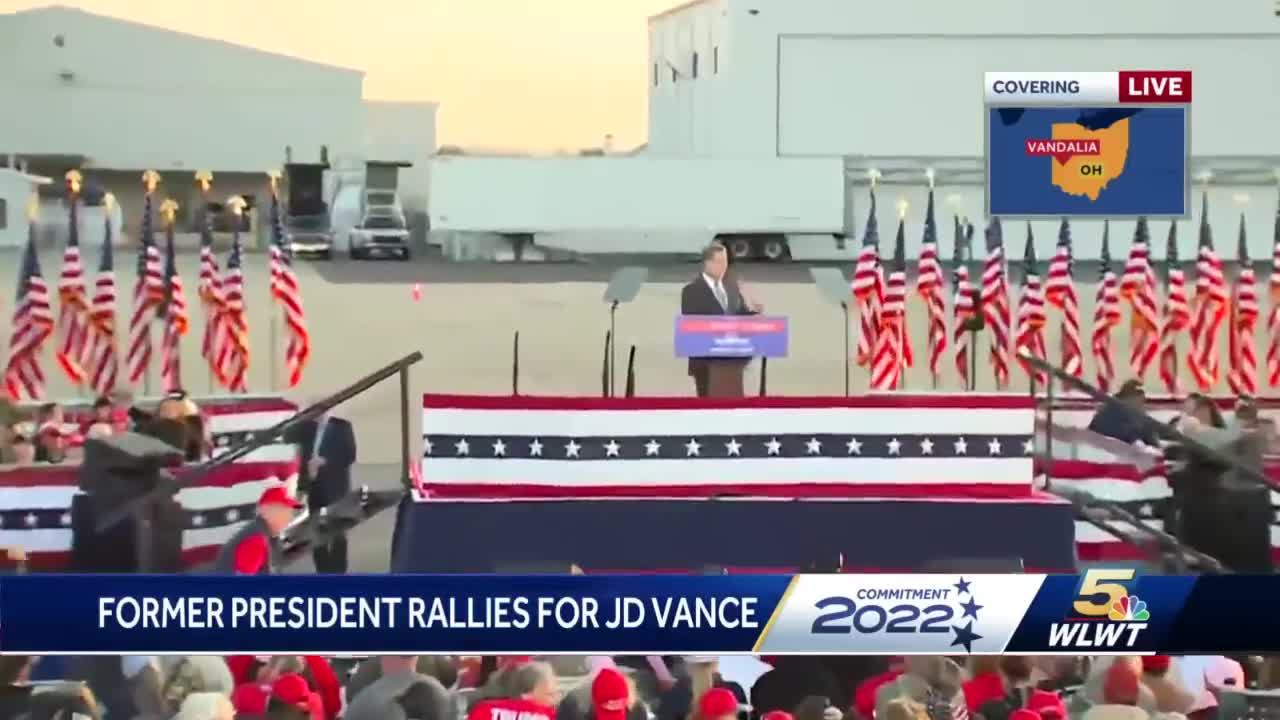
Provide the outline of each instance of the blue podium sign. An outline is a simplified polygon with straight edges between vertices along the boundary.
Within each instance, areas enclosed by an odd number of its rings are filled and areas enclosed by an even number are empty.
[[[674,344],[676,356],[684,358],[712,357],[739,358],[762,357],[786,357],[788,348],[789,329],[786,317],[742,315],[681,315],[676,317],[674,328]]]

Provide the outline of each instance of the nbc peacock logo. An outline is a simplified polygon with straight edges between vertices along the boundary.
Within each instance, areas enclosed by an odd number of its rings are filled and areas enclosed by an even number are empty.
[[[1127,595],[1116,600],[1111,606],[1108,613],[1108,619],[1114,621],[1145,622],[1150,619],[1150,614],[1147,608],[1147,604],[1136,595]]]

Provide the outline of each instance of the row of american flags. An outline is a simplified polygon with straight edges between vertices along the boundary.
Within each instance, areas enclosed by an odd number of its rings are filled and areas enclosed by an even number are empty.
[[[43,363],[45,344],[53,339],[56,364],[72,384],[100,395],[145,382],[157,357],[163,391],[183,390],[182,342],[192,326],[175,249],[175,221],[178,203],[166,198],[156,207],[160,175],[150,170],[143,174],[143,208],[138,231],[137,272],[126,328],[117,328],[117,295],[110,194],[103,199],[108,211],[96,277],[88,283],[79,240],[82,175],[74,170],[67,172],[68,238],[56,287],[57,314],[55,322],[54,301],[40,267],[36,237],[36,200],[32,202],[31,224],[18,279],[8,359],[4,369],[5,391],[14,400],[44,398],[46,379]],[[197,292],[204,321],[201,354],[214,381],[233,394],[247,392],[247,376],[250,365],[249,324],[243,267],[244,251],[238,221],[225,267],[220,267],[214,248],[213,213],[208,210],[212,173],[196,173],[205,206],[201,223],[200,265]],[[311,343],[304,314],[300,289],[285,235],[276,174],[271,174],[270,296],[284,318],[285,365],[290,388],[299,384],[309,357]],[[156,245],[155,228],[157,208],[164,230],[164,252]],[[225,204],[239,218],[247,203],[238,195]],[[154,344],[153,328],[158,324],[162,330],[158,349]]]
[[[1071,224],[1065,217],[1060,224],[1056,247],[1043,278],[1036,258],[1032,228],[1027,224],[1022,277],[1015,293],[1005,252],[1004,226],[996,217],[985,227],[985,255],[979,278],[971,278],[965,259],[971,257],[975,226],[958,216],[954,218],[955,266],[949,294],[940,256],[932,189],[929,194],[914,294],[922,300],[927,312],[926,344],[928,368],[936,383],[950,354],[957,376],[969,387],[976,385],[977,343],[984,341],[997,388],[1006,389],[1011,381],[1011,363],[1025,350],[1058,364],[1074,376],[1084,378],[1087,358],[1091,358],[1097,384],[1106,389],[1115,381],[1122,361],[1133,378],[1145,381],[1154,369],[1168,393],[1184,393],[1179,364],[1184,361],[1195,388],[1206,392],[1216,386],[1224,375],[1220,340],[1225,326],[1227,343],[1225,379],[1234,394],[1257,395],[1261,384],[1255,335],[1263,312],[1252,261],[1247,250],[1244,216],[1239,224],[1236,268],[1230,277],[1214,243],[1206,194],[1202,202],[1193,281],[1185,276],[1177,253],[1177,224],[1170,223],[1163,269],[1152,257],[1151,227],[1146,218],[1137,219],[1127,258],[1119,275],[1112,264],[1110,224],[1103,224],[1101,262],[1091,326],[1085,336],[1074,264]],[[879,391],[902,389],[906,370],[916,362],[905,311],[909,293],[906,273],[904,225],[900,218],[892,257],[887,263],[880,257],[875,188],[852,281],[852,291],[858,314],[855,362],[869,369],[871,389]],[[1265,385],[1280,387],[1280,206],[1275,221],[1265,332]],[[1128,310],[1129,332],[1128,356],[1117,359],[1114,337]],[[1057,347],[1050,351],[1045,334],[1053,315],[1060,322]],[[1022,373],[1042,386],[1049,379],[1020,361]],[[1187,337],[1185,353],[1179,345]]]

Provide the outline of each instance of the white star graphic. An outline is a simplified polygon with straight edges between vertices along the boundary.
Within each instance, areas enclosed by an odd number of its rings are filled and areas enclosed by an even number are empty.
[[[1139,509],[1139,516],[1150,516],[1153,510],[1152,506],[1149,504],[1143,504]]]
[[[731,439],[726,445],[726,451],[729,456],[739,456],[740,452],[741,444],[734,439]]]
[[[236,522],[239,518],[239,511],[234,509],[226,511],[225,516],[228,522]]]
[[[492,446],[494,455],[498,457],[502,457],[506,455],[506,444],[500,439],[496,439]]]
[[[929,438],[925,438],[920,442],[921,453],[924,455],[931,455],[933,451],[933,442]]]
[[[989,455],[997,455],[1001,453],[1001,445],[998,438],[993,438],[988,444]]]
[[[807,453],[814,455],[821,453],[821,442],[816,438],[812,438],[806,442]]]
[[[901,443],[897,438],[892,438],[887,445],[889,455],[900,455]]]
[[[651,439],[645,446],[647,456],[658,456],[661,446],[655,439]]]
[[[70,513],[65,513],[60,516],[60,524],[64,526],[70,526],[72,522],[72,517]]]
[[[30,513],[25,516],[25,521],[28,526],[35,527],[38,521],[37,517],[34,513]]]
[[[618,457],[620,446],[615,440],[611,440],[605,445],[606,457]]]
[[[429,437],[424,437],[424,451],[426,455],[430,455],[433,450],[433,444]]]
[[[688,456],[699,456],[700,450],[700,445],[695,439],[691,438],[689,442],[684,445]]]
[[[967,454],[967,443],[963,437],[958,437],[954,443],[954,450],[956,455],[963,455]]]
[[[765,443],[768,455],[779,455],[780,453],[781,443],[774,438],[771,438],[771,440]]]
[[[469,454],[469,443],[465,438],[455,442],[456,455],[465,455]]]
[[[1029,455],[1033,454],[1034,450],[1034,442],[1031,438],[1023,442],[1023,452],[1025,455]]]
[[[542,457],[543,444],[536,438],[529,444],[529,452],[531,457]]]
[[[198,527],[203,526],[205,521],[204,516],[200,514],[197,514],[192,517],[192,525]]]
[[[580,457],[579,453],[581,446],[575,441],[571,439],[569,443],[565,447],[566,457]]]
[[[854,455],[860,455],[861,453],[862,443],[854,437],[851,437],[846,444],[847,454]]]

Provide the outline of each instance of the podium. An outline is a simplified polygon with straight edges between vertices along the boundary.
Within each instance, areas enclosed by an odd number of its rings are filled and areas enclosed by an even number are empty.
[[[786,317],[750,315],[677,315],[674,324],[674,345],[676,357],[689,359],[690,371],[701,396],[721,398],[739,398],[745,396],[744,385],[745,370],[751,359],[756,357],[769,358],[785,357],[788,349],[789,327]]]

